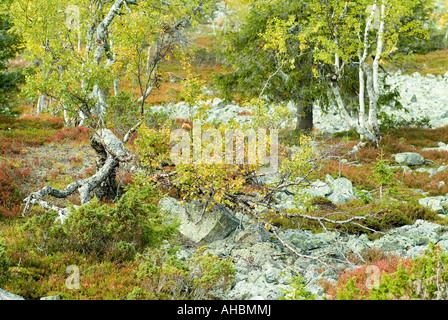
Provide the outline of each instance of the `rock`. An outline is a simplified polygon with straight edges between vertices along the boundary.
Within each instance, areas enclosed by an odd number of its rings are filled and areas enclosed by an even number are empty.
[[[441,119],[448,118],[448,111],[444,112],[441,116],[440,114],[439,119]]]
[[[51,296],[43,297],[39,300],[61,300],[61,296],[59,295],[55,295]]]
[[[413,259],[417,257],[422,254],[424,254],[428,247],[427,245],[421,245],[423,246],[418,246],[411,248],[406,252],[405,256],[409,258]]]
[[[211,103],[212,106],[210,106],[215,108],[219,107],[223,105],[222,104],[224,103],[224,100],[219,98],[214,98]]]
[[[419,173],[425,172],[429,174],[431,176],[435,174],[436,172],[437,174],[437,169],[433,168],[419,168],[415,171],[417,172],[421,172]]]
[[[25,300],[24,298],[20,296],[9,292],[0,288],[0,300]]]
[[[356,253],[361,253],[366,249],[370,246],[369,245],[370,241],[368,239],[366,234],[362,234],[361,236],[351,235],[349,235],[348,240],[346,244],[348,249],[349,249]]]
[[[408,225],[391,230],[381,238],[375,241],[373,245],[380,248],[385,251],[390,251],[401,254],[406,254],[406,251],[419,246],[427,246],[429,242],[436,243],[441,239],[441,235],[444,230],[442,226],[434,223],[422,220],[418,220],[412,225]]]
[[[247,247],[248,246],[238,249],[234,249],[231,254],[234,261],[247,267],[249,266],[254,267],[260,268],[268,264],[272,265],[276,265],[276,257],[280,254],[281,250],[278,246],[271,242],[264,242],[262,243],[257,243],[254,245]]]
[[[420,154],[411,152],[408,152],[404,153],[400,153],[395,155],[395,161],[399,164],[401,164],[413,166],[420,165],[424,164],[425,160]]]
[[[316,284],[312,283],[310,283],[305,286],[305,290],[306,290],[310,293],[315,295],[317,298],[317,300],[321,300],[321,298],[324,294],[324,289],[320,286]]]
[[[235,237],[234,241],[237,243],[241,243],[254,245],[254,244],[267,241],[270,237],[269,233],[266,230],[261,223],[255,222],[257,223],[255,223],[244,230],[240,231]]]
[[[324,197],[331,194],[332,190],[330,186],[326,183],[318,179],[312,183],[310,188],[305,191],[313,197]]]
[[[375,242],[373,246],[379,248],[385,252],[392,252],[400,255],[405,253],[407,248],[417,245],[417,243],[411,239],[408,239],[407,237],[392,235],[388,235],[386,234]]]
[[[282,271],[280,269],[272,267],[270,267],[264,271],[264,278],[267,283],[278,283],[281,276]]]
[[[247,282],[238,282],[227,294],[228,300],[277,300],[285,295],[283,288],[287,286],[277,285],[265,282],[259,282],[255,283]]]
[[[288,229],[280,232],[279,233],[279,237],[290,245],[296,250],[300,252],[301,251],[305,251],[306,249],[305,242],[310,237],[305,232],[299,229],[297,230]]]
[[[196,243],[204,244],[223,239],[228,236],[239,227],[240,223],[225,207],[217,205],[211,208],[210,211],[204,213],[203,204],[196,201],[182,205],[174,198],[167,197],[162,199],[159,203],[161,210],[169,214],[174,218],[179,219],[181,223],[179,230],[182,235]]]
[[[348,201],[352,200],[356,198],[355,192],[351,181],[345,178],[333,179],[331,176],[327,175],[326,182],[329,184],[332,191],[330,195],[327,198],[334,203],[338,204],[342,204]]]
[[[431,210],[435,211],[439,214],[444,214],[447,212],[446,208],[448,208],[448,197],[444,196],[438,196],[436,197],[428,197],[420,199],[419,200],[419,204],[430,209]]]
[[[332,242],[334,238],[334,233],[330,233],[322,232],[324,233],[319,233],[315,235],[308,238],[308,239],[304,241],[303,245],[307,251],[315,249],[320,248],[331,243],[333,243]]]

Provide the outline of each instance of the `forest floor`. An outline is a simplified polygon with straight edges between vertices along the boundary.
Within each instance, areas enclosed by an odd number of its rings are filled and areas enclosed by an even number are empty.
[[[95,155],[89,144],[90,131],[85,128],[64,128],[63,119],[48,114],[37,116],[26,115],[31,111],[30,106],[20,107],[22,114],[19,118],[0,118],[0,238],[6,239],[14,279],[5,284],[4,289],[29,299],[36,299],[58,293],[65,299],[125,299],[130,290],[139,283],[135,276],[138,269],[138,262],[99,262],[88,256],[74,252],[62,252],[52,255],[35,254],[40,248],[33,246],[24,247],[26,234],[20,229],[32,215],[43,213],[41,209],[35,208],[27,217],[22,217],[23,199],[30,193],[48,185],[61,189],[71,182],[92,175],[95,171]],[[381,155],[391,166],[394,161],[392,155],[401,152],[418,152],[431,162],[425,166],[436,168],[448,164],[448,151],[439,150],[423,151],[423,148],[437,147],[439,142],[448,143],[448,127],[436,128],[407,127],[403,128],[390,128],[384,132],[379,148],[367,146],[351,156],[346,153],[358,143],[357,138],[347,133],[332,137],[315,131],[313,139],[335,145],[343,145],[336,157],[325,161],[316,173],[316,177],[324,180],[327,174],[337,177],[345,177],[351,181],[356,189],[369,191],[377,197],[379,188],[372,178],[373,167]],[[446,220],[422,208],[415,201],[424,196],[414,191],[418,188],[430,196],[447,195],[448,183],[440,184],[448,180],[448,170],[431,175],[427,172],[406,173],[401,169],[394,169],[395,180],[400,182],[400,193],[395,196],[410,204],[406,207],[395,208],[393,225],[381,226],[386,229],[412,223],[417,219],[426,219],[445,225]],[[163,83],[147,102],[152,105],[175,102],[180,88],[180,82],[176,80],[183,77],[181,66],[173,62],[165,65]],[[409,73],[417,71],[421,73],[443,74],[448,71],[448,50],[441,50],[424,56],[414,55],[402,68]],[[219,61],[211,44],[211,36],[195,38],[198,45],[196,52],[202,55],[193,69],[194,73],[210,79],[214,73],[227,70]],[[67,265],[79,265],[84,271],[80,290],[74,291],[65,287]],[[332,210],[353,210],[363,204],[361,200],[354,200],[336,208],[332,206],[324,207],[317,214],[326,214]],[[285,134],[282,142],[294,145],[298,141],[293,132]],[[364,212],[383,209],[383,203],[371,202]],[[124,186],[133,180],[124,172],[120,172],[118,179]],[[78,197],[74,195],[61,202],[79,204]],[[274,224],[288,228],[288,222],[278,219]],[[129,82],[122,89],[137,92]]]

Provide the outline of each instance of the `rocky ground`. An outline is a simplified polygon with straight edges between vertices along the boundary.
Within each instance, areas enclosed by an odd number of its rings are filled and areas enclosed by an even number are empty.
[[[394,116],[399,120],[401,119],[409,121],[413,119],[421,119],[424,117],[429,117],[429,124],[433,127],[442,127],[448,125],[448,72],[443,76],[435,76],[431,75],[423,76],[417,72],[411,75],[402,75],[399,71],[394,75],[387,76],[386,82],[393,89],[397,87],[400,93],[400,101],[402,105],[406,110],[397,110],[393,105],[384,107],[380,110],[390,115]],[[336,108],[330,108],[328,114],[323,114],[320,109],[316,108],[314,110],[315,127],[320,131],[333,133],[337,132],[346,131],[349,129],[345,122],[341,118]]]
[[[261,224],[237,213],[233,214],[222,208],[215,208],[211,214],[200,218],[196,205],[191,203],[184,207],[174,198],[164,198],[161,204],[163,210],[182,220],[181,233],[192,242],[207,246],[211,252],[221,257],[232,258],[237,272],[235,286],[224,295],[217,293],[217,295],[225,299],[279,299],[288,293],[293,276],[300,275],[307,284],[305,288],[322,300],[324,292],[318,281],[324,279],[336,282],[338,271],[358,266],[348,263],[346,257],[352,253],[361,258],[361,253],[368,248],[376,248],[389,253],[413,258],[427,249],[429,242],[441,245],[443,249],[448,249],[448,229],[440,225],[418,219],[414,224],[393,229],[375,241],[369,240],[365,234],[360,236],[337,232],[315,233],[298,229],[287,229],[279,233],[280,238],[291,246],[299,254],[308,257],[298,257],[286,248],[266,231]],[[189,259],[196,250],[196,246],[186,246],[178,255],[183,259]]]
[[[279,236],[299,253],[307,257],[299,257],[280,244],[278,240],[270,236],[259,223],[237,213],[231,213],[223,208],[216,208],[214,214],[207,217],[193,216],[199,212],[192,203],[186,210],[175,199],[167,198],[162,201],[162,209],[183,220],[181,232],[194,243],[207,245],[210,251],[221,257],[231,257],[237,270],[236,285],[222,297],[226,299],[278,299],[286,295],[290,287],[292,277],[299,274],[303,277],[307,290],[316,294],[319,299],[325,298],[323,288],[318,284],[321,279],[336,281],[337,271],[346,268],[353,268],[357,266],[348,264],[345,258],[349,254],[359,255],[365,248],[378,248],[384,251],[406,257],[415,257],[427,248],[429,242],[441,245],[443,249],[448,249],[448,228],[431,222],[418,220],[412,225],[404,226],[390,231],[377,240],[370,241],[365,234],[360,236],[333,232],[315,234],[311,231],[295,230],[290,229],[280,232]],[[428,117],[432,127],[448,126],[448,73],[443,76],[402,75],[398,73],[386,79],[392,87],[398,86],[401,96],[401,103],[408,111],[385,107],[383,111],[402,119],[408,120]],[[314,181],[314,187],[309,190],[314,196],[323,196],[335,203],[341,204],[354,198],[355,192],[351,182],[345,178],[334,179],[327,175],[326,181]],[[229,103],[220,99],[209,101],[211,107],[208,111],[208,120],[219,119],[225,121],[236,118],[240,121],[247,121],[249,116],[237,116],[245,110],[233,102]],[[328,114],[323,114],[317,107],[314,112],[316,128],[323,132],[333,133],[347,130],[348,128],[335,109],[330,109]],[[418,153],[395,154],[396,165],[406,170],[427,171],[431,174],[448,169],[448,165],[429,169],[422,166],[426,160]],[[420,204],[438,212],[441,216],[445,217],[448,196],[421,198]],[[191,110],[182,103],[170,107],[172,117],[186,118]],[[279,198],[282,207],[287,208],[292,202],[288,195],[280,193]],[[181,258],[188,259],[192,254],[195,247],[186,247],[180,253]],[[439,150],[448,150],[448,146],[443,142],[439,142]],[[154,107],[154,110],[163,111],[163,107]],[[324,260],[332,266],[322,264]]]

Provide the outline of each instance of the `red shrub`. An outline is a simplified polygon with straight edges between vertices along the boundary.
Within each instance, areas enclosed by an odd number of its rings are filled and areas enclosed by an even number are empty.
[[[14,168],[13,166],[5,162],[0,162],[0,218],[13,218],[18,216],[21,211],[22,198],[20,184],[16,180],[17,178],[22,179],[28,176],[30,172],[29,168],[23,170]]]
[[[337,281],[333,283],[324,280],[323,286],[329,300],[334,300],[337,296],[338,292],[346,285],[349,279],[353,279],[358,290],[357,295],[358,300],[369,296],[369,289],[367,285],[370,275],[367,268],[370,266],[378,267],[380,279],[385,274],[390,274],[396,272],[400,263],[405,267],[410,267],[406,269],[411,271],[412,261],[409,259],[404,259],[399,256],[393,255],[384,255],[374,250],[367,255],[366,263],[362,266],[353,270],[347,271],[341,274]],[[372,261],[368,261],[369,257],[373,259]],[[380,256],[381,260],[375,262]]]
[[[52,135],[45,140],[48,142],[58,142],[79,141],[88,141],[89,137],[89,129],[85,127],[77,127],[73,128],[65,128],[53,135]]]

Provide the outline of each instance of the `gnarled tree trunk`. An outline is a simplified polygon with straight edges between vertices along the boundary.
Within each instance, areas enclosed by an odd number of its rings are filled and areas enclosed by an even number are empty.
[[[130,161],[133,157],[125,147],[126,143],[139,125],[138,124],[128,132],[123,140],[118,139],[112,131],[108,129],[100,129],[91,137],[91,145],[97,154],[97,172],[91,177],[73,182],[64,189],[59,190],[50,186],[47,186],[40,190],[31,194],[24,200],[26,204],[23,213],[24,216],[30,209],[33,205],[38,205],[47,210],[53,210],[59,212],[62,221],[69,213],[69,209],[58,207],[43,199],[47,196],[63,199],[73,194],[77,191],[79,192],[81,205],[89,202],[92,194],[101,200],[105,198],[115,200],[117,193],[115,182],[115,178],[116,170],[121,163]]]

